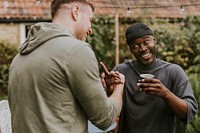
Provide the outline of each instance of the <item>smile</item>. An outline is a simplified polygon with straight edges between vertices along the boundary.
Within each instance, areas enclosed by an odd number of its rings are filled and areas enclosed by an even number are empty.
[[[146,53],[140,56],[143,58],[148,58],[146,57],[150,56],[150,53]]]

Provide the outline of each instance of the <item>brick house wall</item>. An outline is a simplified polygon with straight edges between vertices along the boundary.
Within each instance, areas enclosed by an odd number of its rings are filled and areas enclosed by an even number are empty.
[[[12,44],[20,44],[20,31],[19,24],[7,23],[9,24],[4,23],[6,24],[0,24],[0,41],[4,41],[9,42]]]
[[[9,43],[11,44],[18,45],[20,46],[25,40],[28,30],[28,28],[33,24],[37,22],[21,23],[15,23],[9,22],[11,23],[0,23],[0,41],[4,41]]]

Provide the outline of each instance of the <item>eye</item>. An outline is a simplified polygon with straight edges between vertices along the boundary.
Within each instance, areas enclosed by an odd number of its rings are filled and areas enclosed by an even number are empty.
[[[147,38],[144,42],[144,44],[149,44],[150,42],[149,38],[148,40]]]
[[[138,44],[134,44],[130,46],[130,48],[135,50],[136,49],[138,48]]]

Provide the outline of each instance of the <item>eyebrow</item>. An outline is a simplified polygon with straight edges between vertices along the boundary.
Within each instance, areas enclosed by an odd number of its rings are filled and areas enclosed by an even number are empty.
[[[145,37],[141,37],[141,39],[148,39],[152,37],[150,36],[143,36]],[[133,44],[138,43],[136,41],[136,40],[131,43]]]
[[[143,37],[142,38],[142,39],[151,38],[151,36],[145,36]]]

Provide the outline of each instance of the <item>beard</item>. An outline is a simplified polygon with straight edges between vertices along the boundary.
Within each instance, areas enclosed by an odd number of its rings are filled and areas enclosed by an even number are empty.
[[[85,32],[82,31],[84,30],[80,30],[75,32],[75,37],[80,40],[82,41],[86,41],[86,37]],[[81,28],[80,27],[80,29],[81,29]]]

